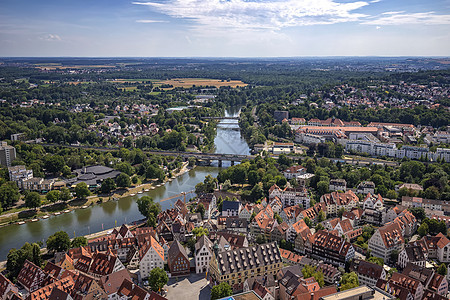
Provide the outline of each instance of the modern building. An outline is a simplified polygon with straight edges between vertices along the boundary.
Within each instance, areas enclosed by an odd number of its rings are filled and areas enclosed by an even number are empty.
[[[8,145],[7,142],[0,141],[0,165],[7,166],[5,167],[10,167],[12,162],[16,157],[16,149],[12,146]]]
[[[23,165],[16,165],[18,166],[14,166],[8,167],[8,169],[10,181],[15,181],[19,189],[23,189],[23,181],[33,178],[33,170],[27,170],[25,166]]]

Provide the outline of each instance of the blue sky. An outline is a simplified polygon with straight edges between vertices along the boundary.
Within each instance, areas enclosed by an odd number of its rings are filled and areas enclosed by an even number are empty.
[[[156,57],[261,57],[309,56],[450,56],[450,0],[212,0],[23,0],[0,0],[0,56],[123,56]]]

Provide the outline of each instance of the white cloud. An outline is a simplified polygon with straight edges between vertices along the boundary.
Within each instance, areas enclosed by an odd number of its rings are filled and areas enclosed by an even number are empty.
[[[232,29],[240,31],[259,30],[263,29],[278,30],[288,27],[322,24],[331,24],[354,21],[358,21],[367,16],[363,14],[352,12],[369,4],[364,1],[357,1],[346,3],[339,3],[332,0],[233,0],[168,0],[164,2],[133,2],[133,4],[145,6],[174,18],[193,20],[196,26],[200,26],[203,31],[206,28],[213,30],[225,29],[226,30]]]
[[[380,26],[376,26],[377,31],[378,30],[382,28]]]
[[[415,13],[407,13],[403,12],[385,12],[379,17],[372,20],[362,22],[362,24],[371,25],[450,25],[450,15],[440,15],[433,12]]]
[[[59,36],[55,34],[45,34],[40,36],[39,35],[39,39],[46,41],[61,41],[61,40],[60,36]]]
[[[377,3],[382,1],[380,0],[374,0],[370,1],[370,3]]]
[[[136,20],[137,23],[167,23],[167,21],[159,20],[153,20],[147,19],[145,20]]]

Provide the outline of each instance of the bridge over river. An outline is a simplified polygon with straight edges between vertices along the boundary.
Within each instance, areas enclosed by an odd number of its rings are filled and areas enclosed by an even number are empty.
[[[179,156],[186,159],[193,157],[197,159],[197,160],[209,162],[214,161],[218,161],[220,167],[223,161],[230,161],[233,166],[235,162],[240,162],[244,160],[250,160],[256,157],[256,155],[246,155],[232,154],[210,153],[173,151],[155,150],[147,150],[143,153],[158,155],[167,156]],[[118,147],[100,147],[77,145],[70,145],[48,144],[40,144],[43,146],[54,147],[78,148],[82,149],[104,151],[117,151],[121,149]]]

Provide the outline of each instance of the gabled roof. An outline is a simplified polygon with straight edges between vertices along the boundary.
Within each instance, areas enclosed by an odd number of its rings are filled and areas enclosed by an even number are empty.
[[[188,260],[188,256],[186,250],[180,243],[178,240],[175,240],[170,247],[168,251],[168,260],[172,260],[176,258],[180,254],[185,257],[186,260]]]
[[[37,283],[39,285],[42,283],[47,275],[45,274],[43,270],[31,262],[27,260],[26,260],[17,278],[17,281],[28,290],[32,287],[33,283]]]
[[[0,299],[5,299],[7,298],[6,291],[8,288],[9,287],[15,287],[15,285],[1,273],[0,274]]]
[[[383,271],[384,270],[382,266],[366,261],[360,261],[356,269],[357,273],[374,279],[378,279],[381,278]]]
[[[102,287],[106,293],[106,294],[111,295],[118,292],[119,288],[124,280],[130,280],[131,282],[131,278],[129,273],[127,269],[123,269],[121,270],[108,275],[104,276],[101,277],[100,282]]]
[[[200,249],[202,249],[203,246],[206,246],[207,250],[208,248],[211,253],[212,251],[213,244],[211,241],[206,235],[202,235],[198,240],[195,245],[195,255],[197,255]]]
[[[235,201],[231,201],[225,200],[227,201],[223,201],[222,206],[222,211],[231,210],[239,211],[240,203],[241,202]]]
[[[89,271],[91,273],[99,275],[107,275],[112,273],[117,260],[118,260],[117,256],[113,255],[110,251],[109,253],[95,253],[92,262],[90,266]]]
[[[43,271],[47,274],[54,278],[59,278],[63,270],[62,268],[56,265],[49,261],[48,261]]]
[[[384,244],[386,248],[390,248],[398,244],[404,243],[404,241],[402,233],[402,229],[399,224],[400,223],[395,222],[391,222],[380,228],[378,230],[380,234]]]
[[[64,278],[39,289],[31,293],[27,298],[29,300],[44,300],[49,299],[51,294],[52,294],[53,289],[58,289],[65,293],[70,294],[73,290],[74,285],[75,283],[72,277],[70,276],[69,276]]]
[[[156,253],[162,260],[166,259],[164,257],[164,250],[160,244],[155,240],[153,236],[149,235],[148,235],[144,237],[143,238],[140,244],[139,253],[139,259],[143,259],[146,254],[150,249],[154,249],[153,253]]]

